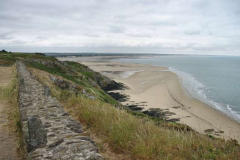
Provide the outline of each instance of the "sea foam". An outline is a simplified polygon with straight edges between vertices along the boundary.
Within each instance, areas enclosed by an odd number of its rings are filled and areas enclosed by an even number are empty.
[[[206,87],[206,86],[195,78],[195,77],[190,74],[176,69],[177,68],[172,67],[168,67],[169,71],[176,73],[180,79],[181,82],[183,86],[187,91],[187,93],[191,95],[193,97],[203,102],[220,111],[224,113],[230,117],[240,122],[240,113],[237,112],[232,109],[234,107],[228,104],[223,104],[216,102],[209,98],[208,97],[206,93],[210,90]]]

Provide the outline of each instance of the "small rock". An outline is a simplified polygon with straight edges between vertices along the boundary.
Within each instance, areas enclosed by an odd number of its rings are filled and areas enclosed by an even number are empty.
[[[94,100],[95,98],[95,96],[88,96],[88,98]]]
[[[214,129],[208,129],[204,130],[205,133],[209,133],[214,132]]]
[[[69,128],[76,133],[82,133],[82,131],[81,124],[75,121],[70,121],[67,125],[68,129]]]
[[[44,87],[44,95],[48,96],[51,95],[51,91],[50,91],[49,87],[45,86]]]
[[[29,138],[27,144],[27,148],[29,153],[30,152],[36,149],[36,148],[43,147],[47,144],[47,132],[42,124],[41,120],[37,117],[39,116],[33,116],[29,118],[28,119],[28,130]]]
[[[48,148],[56,147],[56,146],[60,144],[65,140],[61,139],[58,139],[58,140],[49,145]]]

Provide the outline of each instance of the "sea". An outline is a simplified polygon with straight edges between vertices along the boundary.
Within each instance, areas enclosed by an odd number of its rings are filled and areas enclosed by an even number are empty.
[[[177,74],[183,86],[191,96],[204,102],[208,104],[212,107],[216,109],[221,111],[232,118],[240,122],[240,57],[236,56],[215,56],[177,55],[163,55],[159,56],[151,56],[147,57],[145,56],[136,58],[136,57],[130,58],[132,57],[116,59],[115,61],[130,63],[150,64],[156,66],[163,66],[168,67],[169,70]]]

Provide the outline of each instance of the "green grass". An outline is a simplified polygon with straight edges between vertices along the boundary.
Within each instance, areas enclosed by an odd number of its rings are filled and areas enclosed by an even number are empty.
[[[225,141],[221,139],[212,139],[206,136],[191,131],[187,132],[175,131],[177,130],[156,126],[154,122],[147,118],[139,118],[128,113],[124,110],[119,110],[111,105],[98,100],[92,100],[82,96],[71,96],[64,104],[68,111],[75,117],[89,128],[93,132],[103,139],[107,143],[109,144],[114,151],[119,153],[130,154],[133,159],[155,160],[162,159],[234,159],[238,159],[240,156],[240,146],[233,141]]]
[[[73,66],[68,66],[69,68],[64,69],[59,67],[53,66],[46,66],[40,63],[32,62],[28,62],[28,65],[31,67],[39,69],[47,72],[52,74],[60,76],[75,83],[79,85],[86,90],[94,92],[95,96],[103,101],[111,104],[116,105],[119,103],[109,95],[104,92],[99,86],[93,86],[92,83],[89,82],[90,77],[87,77],[86,70],[84,73],[85,76],[83,78],[82,74],[84,74],[80,71],[78,71],[82,69],[73,69],[77,66],[76,65],[75,63],[68,63],[70,64],[74,64],[74,68]],[[90,72],[89,70],[89,74],[95,74],[95,72]],[[81,67],[81,66],[82,65],[78,66]],[[70,72],[67,72],[68,71]]]
[[[11,65],[15,63],[17,59],[18,60],[35,59],[40,59],[57,60],[53,57],[47,56],[45,56],[41,54],[36,53],[34,54],[26,53],[22,53],[8,52],[4,52],[0,51],[0,65],[3,64]]]
[[[36,68],[47,72],[52,74],[57,75],[74,82],[75,83],[79,85],[83,88],[88,91],[93,91],[97,97],[98,98],[105,102],[110,103],[114,105],[118,105],[118,102],[110,96],[104,92],[98,84],[99,82],[104,83],[104,79],[101,74],[98,73],[93,71],[86,66],[80,64],[75,62],[59,62],[56,58],[36,53],[35,54],[25,53],[20,53],[0,52],[0,65],[10,65],[14,64],[17,60],[21,60],[30,67]]]

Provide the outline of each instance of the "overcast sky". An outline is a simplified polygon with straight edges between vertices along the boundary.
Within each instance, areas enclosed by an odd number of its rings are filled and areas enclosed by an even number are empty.
[[[0,49],[7,49],[12,51],[45,52],[117,52],[162,53],[181,53],[204,54],[229,54],[240,55],[240,0],[36,0],[0,0]]]

